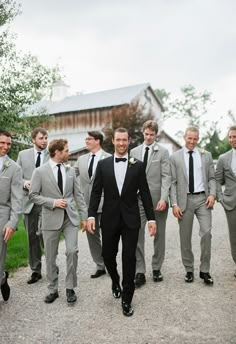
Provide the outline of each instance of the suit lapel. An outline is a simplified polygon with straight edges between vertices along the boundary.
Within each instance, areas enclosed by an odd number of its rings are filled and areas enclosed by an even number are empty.
[[[59,188],[56,180],[51,167],[49,163],[48,163],[44,166],[47,168],[48,172],[48,176],[52,184],[56,187],[59,192],[60,192],[60,189]]]
[[[149,153],[150,155],[147,163],[146,172],[147,173],[151,165],[153,158],[155,154],[156,151],[157,153],[159,149],[157,144],[154,144],[152,147],[150,152]]]
[[[108,165],[109,163],[108,167],[110,171],[111,175],[111,181],[113,184],[114,185],[110,185],[111,190],[114,189],[114,191],[118,193],[119,196],[119,191],[116,180],[114,168],[114,155],[112,155],[110,159],[107,160],[109,160]],[[124,185],[123,186],[124,188]]]
[[[189,182],[188,179],[188,175],[186,169],[185,161],[184,156],[184,149],[182,148],[179,152],[180,158],[180,162],[182,167],[183,173],[186,179],[187,183]]]

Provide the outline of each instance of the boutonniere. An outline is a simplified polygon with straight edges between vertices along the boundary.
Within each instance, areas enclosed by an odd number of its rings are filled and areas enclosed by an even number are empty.
[[[131,157],[128,162],[129,163],[129,167],[135,164],[137,161],[135,158]]]
[[[205,154],[206,150],[205,152],[205,149],[200,149],[200,152],[201,154]]]
[[[65,167],[66,172],[70,170],[71,166],[68,164],[66,164]]]
[[[154,146],[153,149],[154,152],[157,152],[159,150],[158,147],[159,146]]]
[[[10,160],[5,160],[3,164],[2,171],[3,172],[9,167],[11,163]]]

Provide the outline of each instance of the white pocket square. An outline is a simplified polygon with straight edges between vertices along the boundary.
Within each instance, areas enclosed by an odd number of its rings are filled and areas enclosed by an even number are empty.
[[[152,160],[152,164],[154,162],[157,162],[161,160],[159,159],[155,160]]]
[[[0,176],[0,178],[10,179],[8,178],[10,177],[4,176]]]

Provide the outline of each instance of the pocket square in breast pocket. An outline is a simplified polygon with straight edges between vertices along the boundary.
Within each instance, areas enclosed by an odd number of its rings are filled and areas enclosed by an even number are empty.
[[[5,179],[9,179],[9,177],[5,176],[0,176],[0,178]]]
[[[160,159],[156,159],[158,160],[152,160],[152,163],[156,162],[160,162]]]

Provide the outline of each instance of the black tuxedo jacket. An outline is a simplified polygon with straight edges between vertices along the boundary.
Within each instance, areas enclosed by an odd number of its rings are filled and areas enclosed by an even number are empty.
[[[101,222],[101,226],[103,229],[107,227],[111,229],[118,226],[121,218],[129,228],[140,228],[140,219],[138,203],[138,191],[141,197],[145,211],[148,220],[155,220],[152,201],[146,177],[145,169],[142,162],[134,159],[135,163],[132,164],[128,161],[128,165],[122,191],[120,196],[116,181],[114,169],[114,156],[99,161],[97,167],[96,174],[92,190],[91,195],[88,213],[88,217],[95,217],[96,215],[102,193],[104,191],[104,202],[102,210]]]

